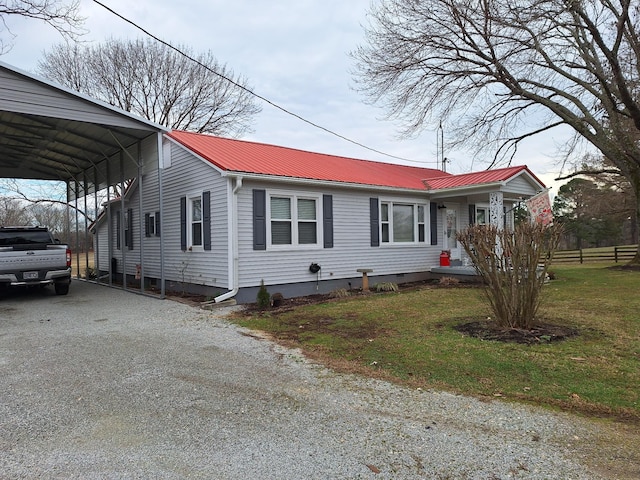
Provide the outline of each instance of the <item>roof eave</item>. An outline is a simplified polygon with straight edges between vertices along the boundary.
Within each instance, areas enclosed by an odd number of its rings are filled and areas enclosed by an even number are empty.
[[[436,198],[447,196],[453,193],[461,193],[474,192],[478,190],[493,188],[503,188],[507,182],[502,181],[498,182],[494,182],[481,184],[476,184],[454,187],[439,189],[433,189],[427,190],[427,193]]]
[[[335,181],[336,180],[323,180],[284,176],[254,173],[250,172],[236,171],[227,170],[222,172],[222,176],[227,177],[243,177],[243,179],[247,179],[271,182],[284,183],[291,183],[305,185],[309,185],[325,187],[344,188],[351,188],[365,190],[376,190],[388,192],[399,192],[416,194],[417,193],[424,194],[428,193],[423,189],[415,189],[399,187],[386,186]]]

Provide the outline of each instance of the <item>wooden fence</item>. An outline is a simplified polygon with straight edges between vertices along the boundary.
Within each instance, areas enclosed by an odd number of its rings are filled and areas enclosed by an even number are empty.
[[[556,251],[553,258],[553,263],[582,263],[596,261],[612,261],[616,263],[631,260],[635,255],[638,248],[637,246],[619,246],[606,249],[585,249],[566,251]]]

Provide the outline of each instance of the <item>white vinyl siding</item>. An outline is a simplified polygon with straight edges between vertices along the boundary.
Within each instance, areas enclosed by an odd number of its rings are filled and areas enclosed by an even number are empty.
[[[225,289],[229,288],[229,255],[228,228],[229,224],[228,187],[228,179],[221,177],[220,173],[210,164],[201,160],[183,148],[171,142],[171,167],[164,170],[163,177],[164,203],[164,224],[162,232],[164,236],[164,250],[165,274],[168,281],[167,289],[179,289],[182,282],[219,287]],[[187,194],[187,198],[201,197],[203,191],[210,191],[211,235],[211,250],[205,251],[203,247],[194,248],[183,252],[180,247],[180,198]],[[192,231],[192,224],[188,223],[187,233]],[[187,201],[187,215],[191,209],[191,205]]]
[[[377,195],[375,191],[357,190],[346,188],[328,188],[291,185],[289,189],[268,190],[272,185],[254,180],[245,180],[238,194],[239,236],[239,287],[258,286],[263,279],[266,286],[327,280],[345,279],[344,287],[348,288],[347,279],[360,278],[362,274],[356,269],[369,268],[375,270],[371,275],[400,275],[427,271],[433,266],[438,264],[441,247],[431,246],[429,242],[399,243],[392,248],[371,248],[370,207],[370,198]],[[262,189],[272,196],[307,199],[316,198],[316,216],[318,244],[309,246],[268,246],[266,250],[253,250],[253,189]],[[322,248],[322,198],[324,194],[332,195],[333,215],[333,248]],[[404,196],[397,203],[428,204],[424,197],[419,195],[414,198]],[[322,267],[316,275],[308,270],[311,263],[316,263]],[[426,207],[426,238],[429,239],[428,224],[430,218]],[[266,205],[266,215],[270,215],[270,206]],[[386,199],[393,202],[394,198],[387,195]],[[267,242],[272,232],[267,231]]]
[[[127,274],[133,275],[136,271],[136,265],[141,263],[139,245],[141,231],[144,244],[144,274],[148,277],[160,278],[161,241],[164,242],[164,268],[168,291],[182,289],[182,283],[214,286],[223,289],[229,288],[228,209],[228,181],[209,164],[202,161],[180,147],[172,144],[165,149],[172,152],[172,166],[162,171],[164,200],[161,224],[154,227],[161,230],[163,237],[156,235],[145,236],[145,212],[151,216],[160,211],[158,171],[151,171],[143,176],[143,208],[142,218],[139,222],[139,195],[137,188],[128,195],[125,208],[132,209],[134,217],[134,250],[125,250]],[[185,252],[180,250],[180,197],[185,196],[185,192],[193,192],[197,198],[204,191],[210,191],[211,232],[212,251],[205,251],[202,247]],[[107,238],[107,223],[106,218],[98,223],[100,269],[106,272],[110,261]],[[119,214],[120,202],[112,204],[112,221],[113,227],[112,244],[120,272],[122,263],[122,252],[115,250],[115,216]]]

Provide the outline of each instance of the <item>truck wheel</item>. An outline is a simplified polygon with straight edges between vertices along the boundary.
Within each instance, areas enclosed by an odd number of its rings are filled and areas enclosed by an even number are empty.
[[[56,295],[65,295],[68,293],[69,289],[69,283],[64,282],[66,283],[59,282],[54,284],[55,291]]]

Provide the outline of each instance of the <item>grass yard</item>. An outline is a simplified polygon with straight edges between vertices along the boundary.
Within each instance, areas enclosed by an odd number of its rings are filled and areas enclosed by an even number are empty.
[[[579,329],[579,336],[559,342],[524,345],[481,340],[464,336],[453,328],[460,323],[485,319],[491,315],[479,287],[450,287],[428,286],[400,292],[359,296],[298,307],[290,311],[254,313],[250,316],[237,315],[234,320],[243,326],[268,332],[277,340],[303,349],[307,355],[334,368],[383,378],[414,387],[442,389],[465,394],[513,399],[601,417],[611,417],[636,424],[640,421],[640,271],[611,270],[599,264],[561,265],[552,267],[556,279],[545,286],[541,316],[545,322],[570,326]]]

